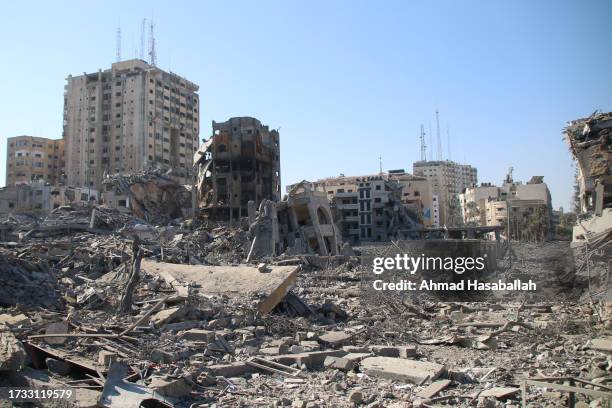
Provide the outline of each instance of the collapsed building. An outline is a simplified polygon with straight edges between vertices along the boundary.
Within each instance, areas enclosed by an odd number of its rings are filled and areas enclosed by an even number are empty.
[[[104,204],[109,207],[131,212],[135,216],[149,222],[155,222],[163,225],[174,219],[181,219],[189,217],[193,214],[192,201],[192,186],[179,184],[167,174],[163,174],[160,170],[151,170],[132,174],[117,174],[107,177],[103,180],[104,190],[102,196]]]
[[[584,243],[597,234],[609,234],[612,229],[612,174],[610,168],[612,161],[612,112],[604,113],[596,112],[589,117],[571,121],[565,129],[566,140],[577,164],[578,172],[579,200],[579,221],[574,230],[574,242],[579,243]]]
[[[234,117],[225,122],[218,123],[213,121],[213,135],[203,143],[195,154],[194,163],[198,168],[197,187],[200,208],[212,219],[223,220],[232,222],[248,215],[248,202],[253,201],[256,207],[264,200],[279,202],[281,197],[280,184],[280,153],[279,134],[277,130],[271,130],[257,119],[250,117]]]
[[[293,186],[286,197],[278,204],[268,200],[261,201],[257,217],[250,227],[252,242],[248,259],[265,256],[276,256],[283,253],[294,254],[301,254],[316,253],[322,255],[339,255],[341,248],[341,240],[339,228],[334,224],[332,214],[326,194],[312,189],[310,182],[304,181]]]
[[[587,277],[589,284],[589,301],[596,299],[603,300],[609,304],[612,297],[612,290],[609,284],[609,277],[612,270],[612,248],[609,244],[612,240],[612,175],[610,167],[612,160],[612,112],[604,113],[595,112],[590,117],[570,121],[565,129],[566,140],[577,164],[577,178],[579,202],[576,224],[573,229],[572,247],[579,265],[577,273]]]
[[[412,203],[405,203],[402,199],[402,195],[405,185],[387,175],[373,175],[369,176],[348,177],[344,176],[324,179],[309,183],[311,190],[321,192],[329,199],[335,215],[335,219],[339,224],[343,240],[352,244],[371,241],[388,241],[392,239],[411,239],[416,237],[418,232],[423,228],[423,221],[419,204],[416,208]],[[303,182],[297,185],[288,186],[286,190],[291,191]]]

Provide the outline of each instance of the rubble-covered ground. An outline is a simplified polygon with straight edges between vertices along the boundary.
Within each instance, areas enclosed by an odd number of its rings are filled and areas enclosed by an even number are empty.
[[[206,274],[199,284],[172,278],[169,264],[200,265],[215,280],[213,271],[232,270],[245,260],[250,242],[245,231],[215,223],[178,222],[161,228],[110,209],[98,208],[92,218],[91,209],[63,207],[44,219],[13,217],[0,224],[11,230],[11,240],[0,243],[0,385],[75,389],[77,399],[71,406],[136,407],[145,396],[163,406],[190,407],[418,407],[448,406],[520,407],[522,378],[559,379],[610,396],[612,337],[606,304],[590,300],[588,281],[575,274],[569,242],[514,243],[496,273],[485,279],[534,279],[542,290],[520,294],[516,292],[482,293],[451,302],[441,293],[374,292],[365,278],[372,270],[357,256],[320,257],[312,255],[256,260],[251,269],[274,277],[278,264],[299,269],[295,286],[270,313],[259,313],[262,300],[271,298],[270,292],[206,293]],[[569,405],[569,393],[548,387],[530,386],[526,392],[529,407],[556,407]],[[143,267],[134,291],[130,312],[118,311],[135,266],[135,250],[146,260],[162,261],[159,275]],[[605,396],[576,395],[576,400],[594,407],[610,406]],[[357,253],[387,253],[396,243],[383,246],[355,248]]]

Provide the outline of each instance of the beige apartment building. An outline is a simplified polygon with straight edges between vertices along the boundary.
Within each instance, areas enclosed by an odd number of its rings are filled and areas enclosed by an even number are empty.
[[[6,182],[6,186],[12,186],[29,183],[33,181],[43,181],[54,185],[60,183],[64,162],[64,143],[62,139],[50,139],[41,137],[25,136],[20,136],[7,138]]]
[[[101,191],[103,175],[108,174],[139,171],[152,168],[171,169],[171,176],[181,183],[192,183],[193,156],[199,145],[199,101],[197,85],[173,73],[167,72],[142,60],[135,59],[114,63],[109,69],[78,76],[69,76],[65,87],[64,110],[65,171],[68,185],[76,187],[92,187]]]
[[[426,227],[435,227],[439,226],[437,216],[439,210],[437,200],[432,191],[432,183],[424,177],[406,173],[404,169],[389,170],[388,175],[388,179],[397,181],[402,186],[401,199],[402,203],[417,212],[422,216],[423,224]]]
[[[458,196],[464,189],[477,185],[477,169],[469,165],[460,164],[449,160],[443,161],[418,161],[413,164],[413,171],[414,175],[424,177],[432,183],[432,192],[437,198],[439,210],[439,225],[454,226],[461,224],[461,210]]]
[[[521,239],[524,235],[527,223],[534,220],[534,216],[538,215],[542,224],[540,229],[544,231],[544,238],[553,231],[551,222],[552,210],[551,197],[549,189],[541,176],[535,176],[525,184],[513,181],[510,171],[501,187],[494,186],[489,183],[476,187],[467,188],[460,196],[461,210],[464,222],[468,225],[483,226],[508,226],[508,216],[510,216],[510,231],[513,238]]]

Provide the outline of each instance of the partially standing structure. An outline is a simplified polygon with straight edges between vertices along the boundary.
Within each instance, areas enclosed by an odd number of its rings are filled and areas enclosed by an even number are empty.
[[[198,168],[198,178],[197,182],[199,205],[212,219],[232,221],[249,216],[249,201],[253,211],[264,200],[277,202],[281,200],[280,145],[279,132],[261,124],[260,120],[250,117],[234,117],[225,122],[213,122],[213,135],[201,145],[193,160]]]
[[[121,174],[138,172],[156,168],[171,172],[170,176],[180,184],[192,184],[192,157],[198,147],[199,135],[199,105],[198,86],[178,75],[163,70],[142,60],[134,59],[115,63],[108,69],[67,78],[64,97],[64,125],[63,136],[65,147],[65,171],[68,185],[76,187],[90,187],[101,190],[104,174]]]

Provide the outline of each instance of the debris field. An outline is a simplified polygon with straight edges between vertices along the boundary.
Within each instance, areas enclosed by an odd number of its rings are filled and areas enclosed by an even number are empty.
[[[319,255],[303,245],[304,253],[251,256],[253,238],[248,226],[234,227],[204,219],[170,219],[155,212],[152,202],[140,202],[139,217],[103,206],[57,208],[44,219],[33,215],[13,215],[2,220],[0,250],[0,385],[74,390],[77,398],[67,406],[90,407],[174,406],[179,407],[431,407],[435,406],[518,407],[525,403],[533,407],[584,406],[603,407],[610,406],[612,351],[610,303],[589,300],[586,278],[575,274],[569,242],[515,243],[499,261],[499,267],[488,279],[532,279],[547,290],[530,293],[475,294],[456,299],[433,293],[377,292],[363,278],[372,272],[364,255],[384,254],[401,249],[401,243],[344,249],[342,255]]]

